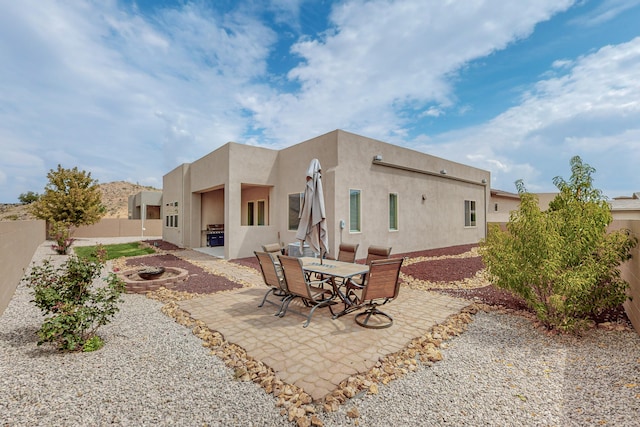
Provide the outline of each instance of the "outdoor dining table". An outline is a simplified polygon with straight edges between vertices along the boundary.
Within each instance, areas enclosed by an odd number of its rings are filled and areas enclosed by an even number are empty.
[[[330,278],[330,282],[333,288],[335,296],[339,298],[344,305],[344,310],[334,315],[334,319],[346,313],[347,308],[351,306],[352,302],[348,300],[344,292],[340,288],[345,285],[349,279],[355,276],[366,274],[369,270],[369,266],[365,264],[351,263],[334,260],[323,259],[322,262],[319,258],[309,257],[300,257],[303,264],[303,270],[307,273],[315,273]]]

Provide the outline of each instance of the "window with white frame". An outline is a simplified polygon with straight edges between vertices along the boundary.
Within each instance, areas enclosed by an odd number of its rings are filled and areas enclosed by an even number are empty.
[[[398,193],[389,193],[389,230],[394,231],[398,230]]]
[[[465,226],[469,227],[474,226],[476,226],[476,202],[472,200],[465,200]]]
[[[266,204],[265,200],[260,200],[256,201],[247,201],[247,218],[246,225],[251,226],[257,225],[258,226],[262,226],[266,225]]]
[[[304,193],[293,193],[288,195],[288,230],[293,231],[297,230],[299,223],[299,216],[304,198]]]
[[[350,189],[349,220],[349,232],[361,232],[361,190]]]

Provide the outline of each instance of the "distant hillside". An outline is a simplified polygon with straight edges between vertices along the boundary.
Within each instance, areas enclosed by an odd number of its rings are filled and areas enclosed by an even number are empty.
[[[128,197],[142,191],[157,191],[161,192],[162,190],[147,186],[143,186],[123,181],[114,182],[99,184],[102,194],[102,202],[106,208],[105,218],[128,218]],[[27,206],[20,204],[0,204],[0,221],[19,220],[35,219],[27,213]]]

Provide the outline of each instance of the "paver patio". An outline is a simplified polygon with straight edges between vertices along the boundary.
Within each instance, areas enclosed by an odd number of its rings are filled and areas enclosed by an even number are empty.
[[[398,298],[384,306],[383,310],[393,316],[394,324],[388,329],[366,329],[356,325],[353,313],[332,321],[328,308],[322,308],[315,311],[310,325],[306,328],[301,327],[310,309],[299,302],[292,303],[286,315],[282,318],[274,316],[277,307],[268,303],[258,309],[267,287],[238,289],[179,302],[180,307],[194,318],[202,321],[212,330],[220,332],[228,342],[236,344],[246,350],[247,354],[271,367],[282,380],[302,388],[317,401],[332,391],[344,380],[355,373],[368,371],[381,357],[400,350],[407,346],[412,339],[423,335],[434,326],[469,305],[468,301],[436,293],[410,289],[402,287]],[[277,298],[270,295],[270,300],[277,302]]]

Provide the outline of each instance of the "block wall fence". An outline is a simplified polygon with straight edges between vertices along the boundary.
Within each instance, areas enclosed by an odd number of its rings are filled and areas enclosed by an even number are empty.
[[[46,239],[46,222],[41,220],[31,221],[0,221],[0,315],[4,312],[33,257],[36,250]],[[81,227],[74,231],[73,237],[78,238],[113,237],[119,237],[140,236],[142,241],[146,236],[162,236],[162,220],[144,220],[144,228],[141,220],[117,219],[103,219],[99,223],[89,226]]]

